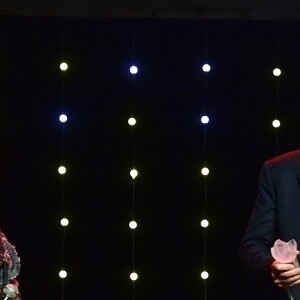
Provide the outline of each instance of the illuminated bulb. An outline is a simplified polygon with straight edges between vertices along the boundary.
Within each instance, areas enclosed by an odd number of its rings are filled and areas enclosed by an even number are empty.
[[[60,64],[60,68],[62,71],[66,71],[68,68],[68,67],[67,63],[64,62]]]
[[[209,123],[209,117],[207,116],[203,116],[201,117],[201,121],[204,125],[205,124]]]
[[[273,71],[273,75],[277,77],[281,75],[281,70],[279,68],[275,68]]]
[[[66,168],[64,166],[60,166],[58,169],[59,174],[63,175],[64,174],[66,173]]]
[[[138,68],[135,66],[131,66],[130,69],[130,73],[134,75],[138,73]]]
[[[65,123],[67,120],[67,116],[65,114],[61,114],[59,118],[59,120],[63,123]]]
[[[280,121],[276,119],[276,120],[273,121],[272,124],[274,128],[276,128],[280,127]]]
[[[204,169],[203,167],[201,171],[202,175],[207,176],[209,173],[209,169],[206,167],[204,167]]]
[[[132,229],[136,229],[137,227],[137,223],[135,221],[131,221],[129,224],[129,227]]]
[[[59,273],[59,277],[62,278],[66,278],[67,276],[67,272],[65,270],[61,270]]]
[[[208,279],[209,275],[207,271],[203,271],[201,274],[201,278],[205,280]]]
[[[205,228],[208,227],[209,223],[208,220],[205,219],[201,221],[201,227]]]
[[[130,171],[130,177],[131,175],[132,179],[135,179],[138,174],[137,170],[133,169]]]
[[[138,274],[134,272],[130,274],[130,278],[132,281],[136,281],[138,278]]]
[[[60,220],[62,221],[60,222],[62,226],[68,226],[69,222],[68,219],[64,218]]]
[[[128,120],[128,124],[131,126],[134,126],[136,123],[136,119],[132,117],[133,118],[129,118]]]
[[[204,64],[202,68],[202,69],[204,72],[208,72],[212,69],[211,68],[209,64]]]

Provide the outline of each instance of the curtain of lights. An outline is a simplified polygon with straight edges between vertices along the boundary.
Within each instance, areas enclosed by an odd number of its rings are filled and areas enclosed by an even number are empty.
[[[129,119],[128,118],[128,123],[131,128],[131,132],[132,154],[132,168],[130,172],[130,175],[132,179],[132,192],[131,215],[131,220],[129,224],[129,228],[131,229],[132,233],[132,271],[130,275],[130,279],[132,280],[132,299],[135,300],[135,282],[139,276],[136,271],[135,260],[135,237],[134,232],[137,226],[137,222],[135,220],[135,181],[138,174],[135,164],[136,164],[135,159],[135,147],[134,128],[136,124],[135,111],[134,112],[136,88],[135,87],[135,78],[138,72],[138,67],[134,64],[135,58],[135,34],[133,34],[132,47],[132,66],[130,67],[130,71],[132,78],[132,96],[131,111],[131,115]]]

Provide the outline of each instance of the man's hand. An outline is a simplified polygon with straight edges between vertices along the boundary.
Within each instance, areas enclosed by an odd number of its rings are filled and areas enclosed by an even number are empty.
[[[271,274],[273,281],[275,285],[281,288],[285,288],[296,284],[300,284],[300,267],[295,267],[293,263],[281,263],[277,261],[274,261],[271,266]]]

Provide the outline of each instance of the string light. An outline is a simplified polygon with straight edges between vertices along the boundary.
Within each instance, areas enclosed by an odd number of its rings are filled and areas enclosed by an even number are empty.
[[[60,222],[62,226],[68,226],[69,224],[69,220],[66,218],[61,219],[61,222]]]
[[[131,116],[128,120],[128,123],[131,128],[132,155],[132,166],[136,166],[135,157],[135,140],[134,135],[135,131],[134,131],[137,120],[133,117],[135,113],[134,111],[135,107],[136,89],[135,81],[136,79],[136,75],[139,71],[137,66],[134,63],[130,68],[130,72],[133,76],[132,77],[132,97]],[[129,224],[129,228],[131,229],[132,233],[132,269],[134,270],[136,269],[135,264],[135,230],[137,227],[137,222],[133,219],[135,219],[135,180],[138,175],[138,171],[134,168],[130,171],[130,175],[132,179],[132,207],[131,220]],[[130,278],[132,281],[132,300],[135,300],[135,286],[134,282],[138,279],[138,275],[135,271],[130,274]],[[135,41],[136,43],[135,35],[133,35],[132,44],[132,61],[136,60],[135,59]]]
[[[65,123],[67,120],[68,119],[66,115],[65,114],[61,114],[59,118],[60,122]]]
[[[202,175],[207,176],[209,173],[209,169],[207,167],[203,167],[201,170]]]
[[[132,179],[135,179],[138,175],[138,171],[136,169],[132,169],[130,172],[130,177],[131,175]]]
[[[281,70],[279,68],[275,68],[273,71],[273,75],[277,77],[281,75]]]
[[[279,120],[277,119],[275,120],[273,120],[272,125],[274,128],[279,128],[281,124]]]
[[[59,277],[63,279],[67,277],[67,272],[65,270],[61,270],[59,273]]]
[[[138,73],[138,68],[137,67],[133,65],[133,66],[130,67],[130,72],[133,76],[134,75]]]
[[[136,125],[136,119],[132,117],[128,119],[128,123],[131,127],[132,126]]]
[[[202,116],[201,119],[202,124],[208,124],[209,122],[209,117],[207,116]]]
[[[275,77],[275,117],[272,123],[273,128],[277,128],[276,129],[280,127],[280,122],[278,118],[279,106],[279,80],[281,73],[282,73],[280,68],[278,67],[277,67],[273,69],[273,74]],[[275,65],[278,66],[279,64],[279,38],[278,34],[279,32],[277,29],[276,42],[276,58]],[[278,155],[279,153],[279,130],[276,130],[275,133],[275,139],[276,151],[275,155]]]
[[[65,123],[67,122],[68,118],[64,111],[64,101],[65,79],[65,73],[69,68],[68,64],[63,60],[60,65],[60,69],[62,72],[62,77],[61,100],[61,113],[58,120],[62,123],[61,130],[61,158],[60,156],[61,161],[61,165],[58,169],[59,174],[64,175],[67,171],[64,165],[64,157],[63,159],[64,151],[65,129]],[[62,232],[61,255],[61,271],[59,272],[59,276],[62,280],[67,277],[67,271],[65,270],[64,259],[66,227],[69,225],[69,220],[65,217],[61,219],[60,223],[62,227]],[[65,216],[65,201],[64,180],[64,176],[61,176],[61,191],[62,211],[62,215]],[[64,300],[64,279],[61,282],[61,300]],[[63,53],[64,51],[64,36],[62,36],[62,41]]]
[[[66,71],[68,68],[68,64],[66,62],[62,62],[60,65],[60,69],[63,71]]]
[[[206,166],[201,169],[201,173],[204,177],[203,184],[204,184],[203,189],[204,193],[203,204],[203,218],[200,223],[202,228],[206,228],[209,223],[205,217],[206,213],[206,208],[208,200],[207,186],[207,182],[206,177],[210,172],[208,168],[206,160],[207,150],[207,125],[210,121],[208,115],[206,114],[207,98],[207,83],[208,75],[211,70],[211,66],[207,63],[202,66],[202,68],[204,75],[203,99],[204,103],[203,114],[201,118],[201,122],[203,125],[204,134],[203,137],[203,165]],[[206,230],[203,230],[203,268],[206,269],[207,244],[206,239]],[[207,49],[208,45],[207,40],[207,33],[205,29],[205,37],[204,41],[205,53],[206,57],[205,58],[208,62],[207,55]],[[206,284],[204,279],[203,286],[204,296],[199,298],[206,300],[207,298],[207,289]],[[208,278],[208,274],[205,270],[201,274],[201,278],[206,279]]]
[[[132,221],[129,223],[129,227],[132,229],[136,229],[137,227],[137,222],[136,221]]]
[[[132,272],[130,275],[130,279],[133,281],[136,281],[138,278],[138,274],[136,272]]]
[[[206,228],[210,225],[209,224],[208,220],[204,219],[203,219],[200,224],[201,224],[201,227]]]
[[[278,79],[281,73],[281,71],[279,68],[275,68],[273,71],[273,73],[276,78],[276,90],[275,107],[275,114],[276,118],[273,120],[272,125],[275,128],[279,128],[280,126],[280,122],[278,119],[278,115],[279,97],[279,79]],[[280,153],[279,152],[279,138],[278,131],[276,131],[276,154]]]
[[[204,64],[202,68],[203,71],[206,72],[210,72],[211,68],[209,64]]]
[[[66,172],[66,168],[64,166],[60,166],[58,169],[59,174],[64,175]]]
[[[204,280],[208,279],[209,275],[210,274],[206,271],[202,271],[204,272],[201,272],[201,278]]]

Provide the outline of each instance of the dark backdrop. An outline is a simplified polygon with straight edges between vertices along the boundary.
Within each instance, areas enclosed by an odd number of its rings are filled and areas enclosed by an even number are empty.
[[[136,299],[200,299],[204,297],[203,283],[200,276],[203,266],[203,232],[199,224],[203,214],[204,182],[200,172],[203,162],[204,131],[200,119],[204,105],[204,88],[206,92],[207,111],[211,121],[207,127],[207,161],[211,172],[207,181],[208,196],[207,215],[211,225],[207,230],[207,268],[210,274],[207,284],[207,299],[254,299],[241,272],[237,257],[237,249],[247,223],[256,192],[256,182],[263,161],[277,154],[299,148],[299,91],[300,43],[298,38],[300,26],[298,22],[160,20],[84,19],[22,17],[2,18],[0,20],[0,75],[1,93],[0,104],[1,228],[16,247],[22,259],[22,269],[19,279],[24,299],[61,299],[61,280],[57,277],[61,266],[62,231],[59,221],[63,214],[61,182],[57,169],[61,161],[62,128],[58,121],[63,97],[65,110],[69,118],[64,131],[63,159],[68,171],[64,178],[65,211],[71,223],[66,230],[64,257],[68,275],[64,287],[65,299],[132,299],[131,280],[131,233],[128,227],[131,215],[132,184],[129,172],[132,167],[131,132],[126,120],[131,114],[133,91],[135,95],[135,115],[138,121],[135,132],[136,168],[140,171],[135,183],[135,213],[139,226],[135,233],[136,263],[139,278],[135,285]],[[275,115],[276,83],[272,70],[278,64],[283,72],[278,83],[279,115],[282,125],[278,130],[278,152],[275,129],[270,125]],[[133,59],[139,68],[134,90],[128,69]],[[58,67],[64,57],[70,68],[64,76],[64,87],[62,96],[63,76]],[[206,88],[202,66],[207,60],[213,68],[208,75]],[[133,36],[136,40],[134,55],[132,46]],[[205,36],[208,42],[206,52],[204,44]]]

